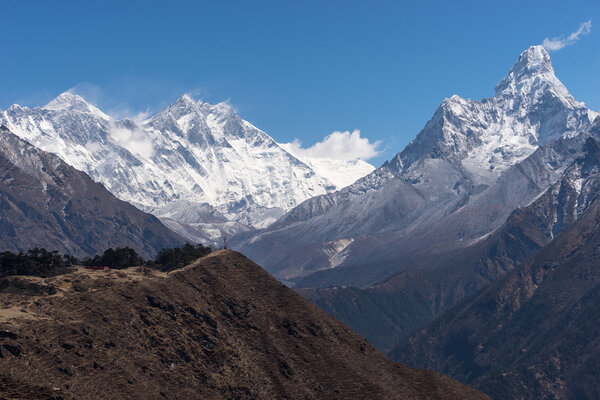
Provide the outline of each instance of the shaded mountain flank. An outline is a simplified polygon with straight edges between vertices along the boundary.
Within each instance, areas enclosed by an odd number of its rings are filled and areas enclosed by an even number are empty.
[[[0,397],[8,396],[7,387],[35,390],[57,390],[65,398],[89,399],[104,398],[180,399],[185,398],[264,399],[394,399],[402,398],[485,399],[485,395],[440,374],[426,370],[417,370],[389,360],[363,338],[282,284],[241,254],[228,250],[222,250],[201,258],[185,268],[166,273],[139,267],[122,270],[92,271],[83,269],[53,278],[19,277],[56,290],[54,295],[0,293],[0,391]]]
[[[186,241],[167,228],[156,218],[113,196],[100,184],[93,181],[84,173],[66,164],[57,156],[40,150],[13,134],[3,125],[0,129],[0,250],[23,251],[36,247],[42,247],[79,257],[92,256],[110,247],[131,247],[145,258],[153,258],[162,248],[179,246]]]
[[[425,326],[449,308],[497,279],[534,254],[576,221],[600,192],[600,152],[598,143],[590,136],[583,144],[570,142],[568,147],[578,155],[559,180],[529,206],[515,210],[501,227],[487,237],[452,257],[440,260],[437,269],[408,271],[397,275],[382,283],[365,288],[345,287],[335,287],[320,289],[297,289],[300,293],[331,314],[339,318],[384,352],[391,350],[401,338]],[[556,146],[567,146],[564,142]]]
[[[600,396],[600,293],[600,201],[597,197],[585,210],[578,220],[534,256],[493,284],[485,288],[447,312],[424,329],[403,340],[391,353],[394,358],[415,366],[431,368],[479,388],[495,398],[596,399]]]

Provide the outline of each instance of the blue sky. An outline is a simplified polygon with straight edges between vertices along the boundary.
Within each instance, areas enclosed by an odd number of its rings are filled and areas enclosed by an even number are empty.
[[[283,143],[298,139],[308,147],[334,131],[358,131],[372,142],[380,141],[380,155],[369,160],[377,166],[403,148],[425,124],[443,98],[456,94],[475,99],[492,96],[495,84],[507,73],[521,51],[548,38],[566,36],[591,19],[591,32],[573,44],[550,53],[557,75],[577,99],[600,111],[600,1],[430,1],[422,2],[348,1],[125,1],[103,2],[2,0],[0,83],[0,108],[4,109],[14,103],[30,106],[42,105],[62,92],[72,88],[113,116],[124,116],[146,111],[155,112],[184,93],[212,103],[228,100],[242,116]]]

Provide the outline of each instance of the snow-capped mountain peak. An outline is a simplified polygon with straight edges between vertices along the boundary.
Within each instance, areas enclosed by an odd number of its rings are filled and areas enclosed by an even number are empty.
[[[586,129],[598,114],[573,98],[566,88],[555,75],[548,52],[541,46],[533,46],[522,52],[505,78],[497,84],[495,97],[476,101],[455,95],[444,100],[427,125],[404,150],[395,164],[401,168],[406,179],[415,182],[423,182],[423,163],[431,164],[432,171],[438,169],[432,164],[440,164],[439,159],[444,159],[453,164],[459,176],[465,175],[472,184],[490,184],[505,170],[533,153],[539,146],[561,137],[570,137]],[[420,163],[416,171],[413,163]],[[436,191],[441,188],[434,185]]]
[[[194,104],[196,103],[190,95],[186,93],[179,97],[174,103],[174,104],[179,103],[189,103]]]
[[[216,240],[225,228],[228,237],[237,231],[266,226],[288,210],[308,198],[327,193],[351,183],[349,177],[357,179],[371,170],[367,163],[353,164],[335,163],[319,169],[322,165],[311,165],[287,151],[266,133],[241,118],[227,101],[213,105],[184,95],[155,115],[142,122],[130,120],[114,120],[76,94],[65,92],[44,106],[32,108],[13,106],[6,111],[0,110],[0,124],[4,124],[19,136],[42,149],[56,154],[76,168],[85,171],[95,180],[100,182],[116,196],[158,216],[170,219],[171,226],[189,224],[185,229],[202,229],[201,234],[192,237],[209,237]],[[188,210],[211,206],[226,222],[207,221],[216,225],[200,224]],[[330,170],[344,175],[342,179],[333,179]]]
[[[202,117],[208,114],[217,114],[222,117],[228,115],[233,116],[237,116],[232,107],[226,102],[221,102],[213,105],[200,100],[196,101],[187,94],[184,94],[156,115],[166,114],[170,114],[177,119],[185,116],[191,114]]]
[[[113,119],[96,107],[87,102],[79,95],[69,92],[64,92],[58,96],[43,107],[44,110],[51,110],[55,111],[64,110],[74,111],[91,114],[107,120]]]
[[[539,74],[540,73],[549,73],[554,74],[554,71],[549,54],[544,47],[540,45],[530,47],[521,53],[517,61],[511,69],[509,75],[510,75],[518,79],[525,75],[533,73]]]
[[[520,98],[521,102],[530,105],[534,104],[542,100],[544,96],[549,94],[554,97],[559,99],[562,103],[569,107],[579,107],[584,105],[580,102],[576,101],[559,79],[556,77],[549,54],[542,45],[533,46],[522,52],[517,61],[511,69],[508,75],[497,84],[495,89],[497,98]]]
[[[380,265],[397,265],[401,268],[429,268],[439,255],[452,249],[459,249],[484,237],[503,223],[510,212],[537,197],[558,179],[574,156],[578,144],[598,114],[574,99],[555,75],[548,53],[541,46],[533,46],[523,52],[506,77],[497,86],[496,96],[479,100],[466,99],[455,95],[444,100],[418,135],[402,152],[378,169],[343,190],[308,200],[292,210],[273,225],[254,236],[240,236],[236,247],[281,278],[291,280],[320,270],[320,273],[301,283],[321,282],[326,285],[349,284],[367,284],[385,279],[378,269]],[[573,177],[574,187],[581,187],[578,175]],[[337,267],[335,274],[321,271]]]

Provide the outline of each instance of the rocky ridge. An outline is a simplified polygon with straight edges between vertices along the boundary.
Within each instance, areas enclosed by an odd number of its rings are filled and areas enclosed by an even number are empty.
[[[143,212],[129,204],[116,198],[101,185],[93,181],[84,173],[73,168],[54,155],[38,149],[10,132],[5,126],[0,126],[0,220],[0,250],[24,251],[37,247],[43,247],[79,257],[92,256],[111,247],[130,247],[146,258],[152,258],[164,247],[177,247],[185,243],[184,239],[163,225],[156,217]]]

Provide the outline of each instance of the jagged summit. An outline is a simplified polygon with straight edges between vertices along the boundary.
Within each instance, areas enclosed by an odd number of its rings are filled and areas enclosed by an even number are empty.
[[[184,110],[190,111],[193,110],[197,112],[216,111],[220,111],[223,113],[231,112],[233,109],[229,103],[225,101],[214,104],[207,103],[201,100],[195,100],[188,94],[184,94],[178,98],[170,105],[165,108],[162,112],[167,110],[172,112]]]
[[[480,100],[466,99],[456,95],[444,100],[424,127],[407,147],[378,170],[339,192],[307,201],[288,213],[294,218],[284,219],[237,248],[268,267],[287,266],[284,271],[272,270],[288,281],[313,271],[346,268],[360,278],[331,272],[326,284],[363,284],[375,274],[359,271],[360,265],[374,265],[382,259],[398,258],[404,260],[414,256],[415,262],[402,261],[412,267],[426,258],[420,253],[424,236],[429,245],[444,248],[460,247],[487,234],[500,225],[514,208],[528,203],[545,189],[561,172],[565,165],[553,159],[521,174],[515,166],[526,160],[542,147],[558,139],[575,138],[587,131],[598,114],[573,98],[555,75],[548,53],[541,46],[532,46],[521,54],[509,73],[497,86],[497,96]],[[432,235],[439,231],[445,219],[452,232],[433,239]],[[295,251],[312,256],[308,263],[301,257],[295,258]]]
[[[33,108],[14,106],[5,111],[0,110],[0,124],[4,124],[16,134],[38,147],[58,155],[69,164],[89,174],[93,179],[102,183],[116,196],[160,217],[176,215],[186,217],[174,222],[192,224],[180,207],[213,207],[228,220],[225,228],[221,225],[199,225],[201,221],[193,220],[194,228],[206,233],[217,241],[221,231],[227,228],[227,236],[232,236],[236,231],[265,226],[305,199],[341,188],[340,184],[329,179],[327,174],[297,158],[278,144],[270,136],[239,116],[230,104],[223,102],[214,105],[196,100],[185,94],[156,114],[141,122],[132,120],[114,120],[76,94],[65,92],[42,108]],[[349,162],[328,166],[335,171],[343,171],[344,176],[357,179],[373,170]]]
[[[400,164],[405,170],[423,157],[443,158],[462,163],[466,170],[476,175],[476,180],[487,183],[496,177],[497,173],[522,160],[534,151],[538,146],[561,136],[571,136],[589,126],[597,114],[586,108],[585,103],[577,102],[555,75],[548,52],[541,46],[531,46],[521,54],[507,76],[496,85],[496,97],[477,101],[463,98],[457,95],[445,99],[426,126],[401,154]]]
[[[69,92],[63,92],[58,96],[43,107],[44,110],[52,110],[56,111],[61,110],[67,110],[93,114],[106,119],[112,119],[96,107],[90,104],[79,95]]]
[[[533,46],[522,52],[517,61],[510,70],[508,75],[497,84],[495,89],[496,97],[507,97],[511,98],[519,97],[532,100],[526,103],[530,104],[549,94],[559,99],[564,103],[571,107],[576,107],[584,105],[575,100],[555,74],[550,57],[548,53],[543,46],[537,46]]]
[[[193,99],[189,94],[185,93],[176,100],[176,102],[182,102],[195,103],[195,101]]]
[[[524,75],[522,74],[539,73],[554,73],[554,72],[549,54],[544,47],[539,45],[529,47],[529,48],[521,53],[517,61],[511,69],[510,73],[517,77]]]
[[[180,114],[193,111],[198,112],[198,105],[202,103],[199,101],[195,101],[192,97],[187,94],[184,94],[178,98],[171,104],[167,106],[162,110],[158,114],[165,112],[170,112],[174,114]]]

